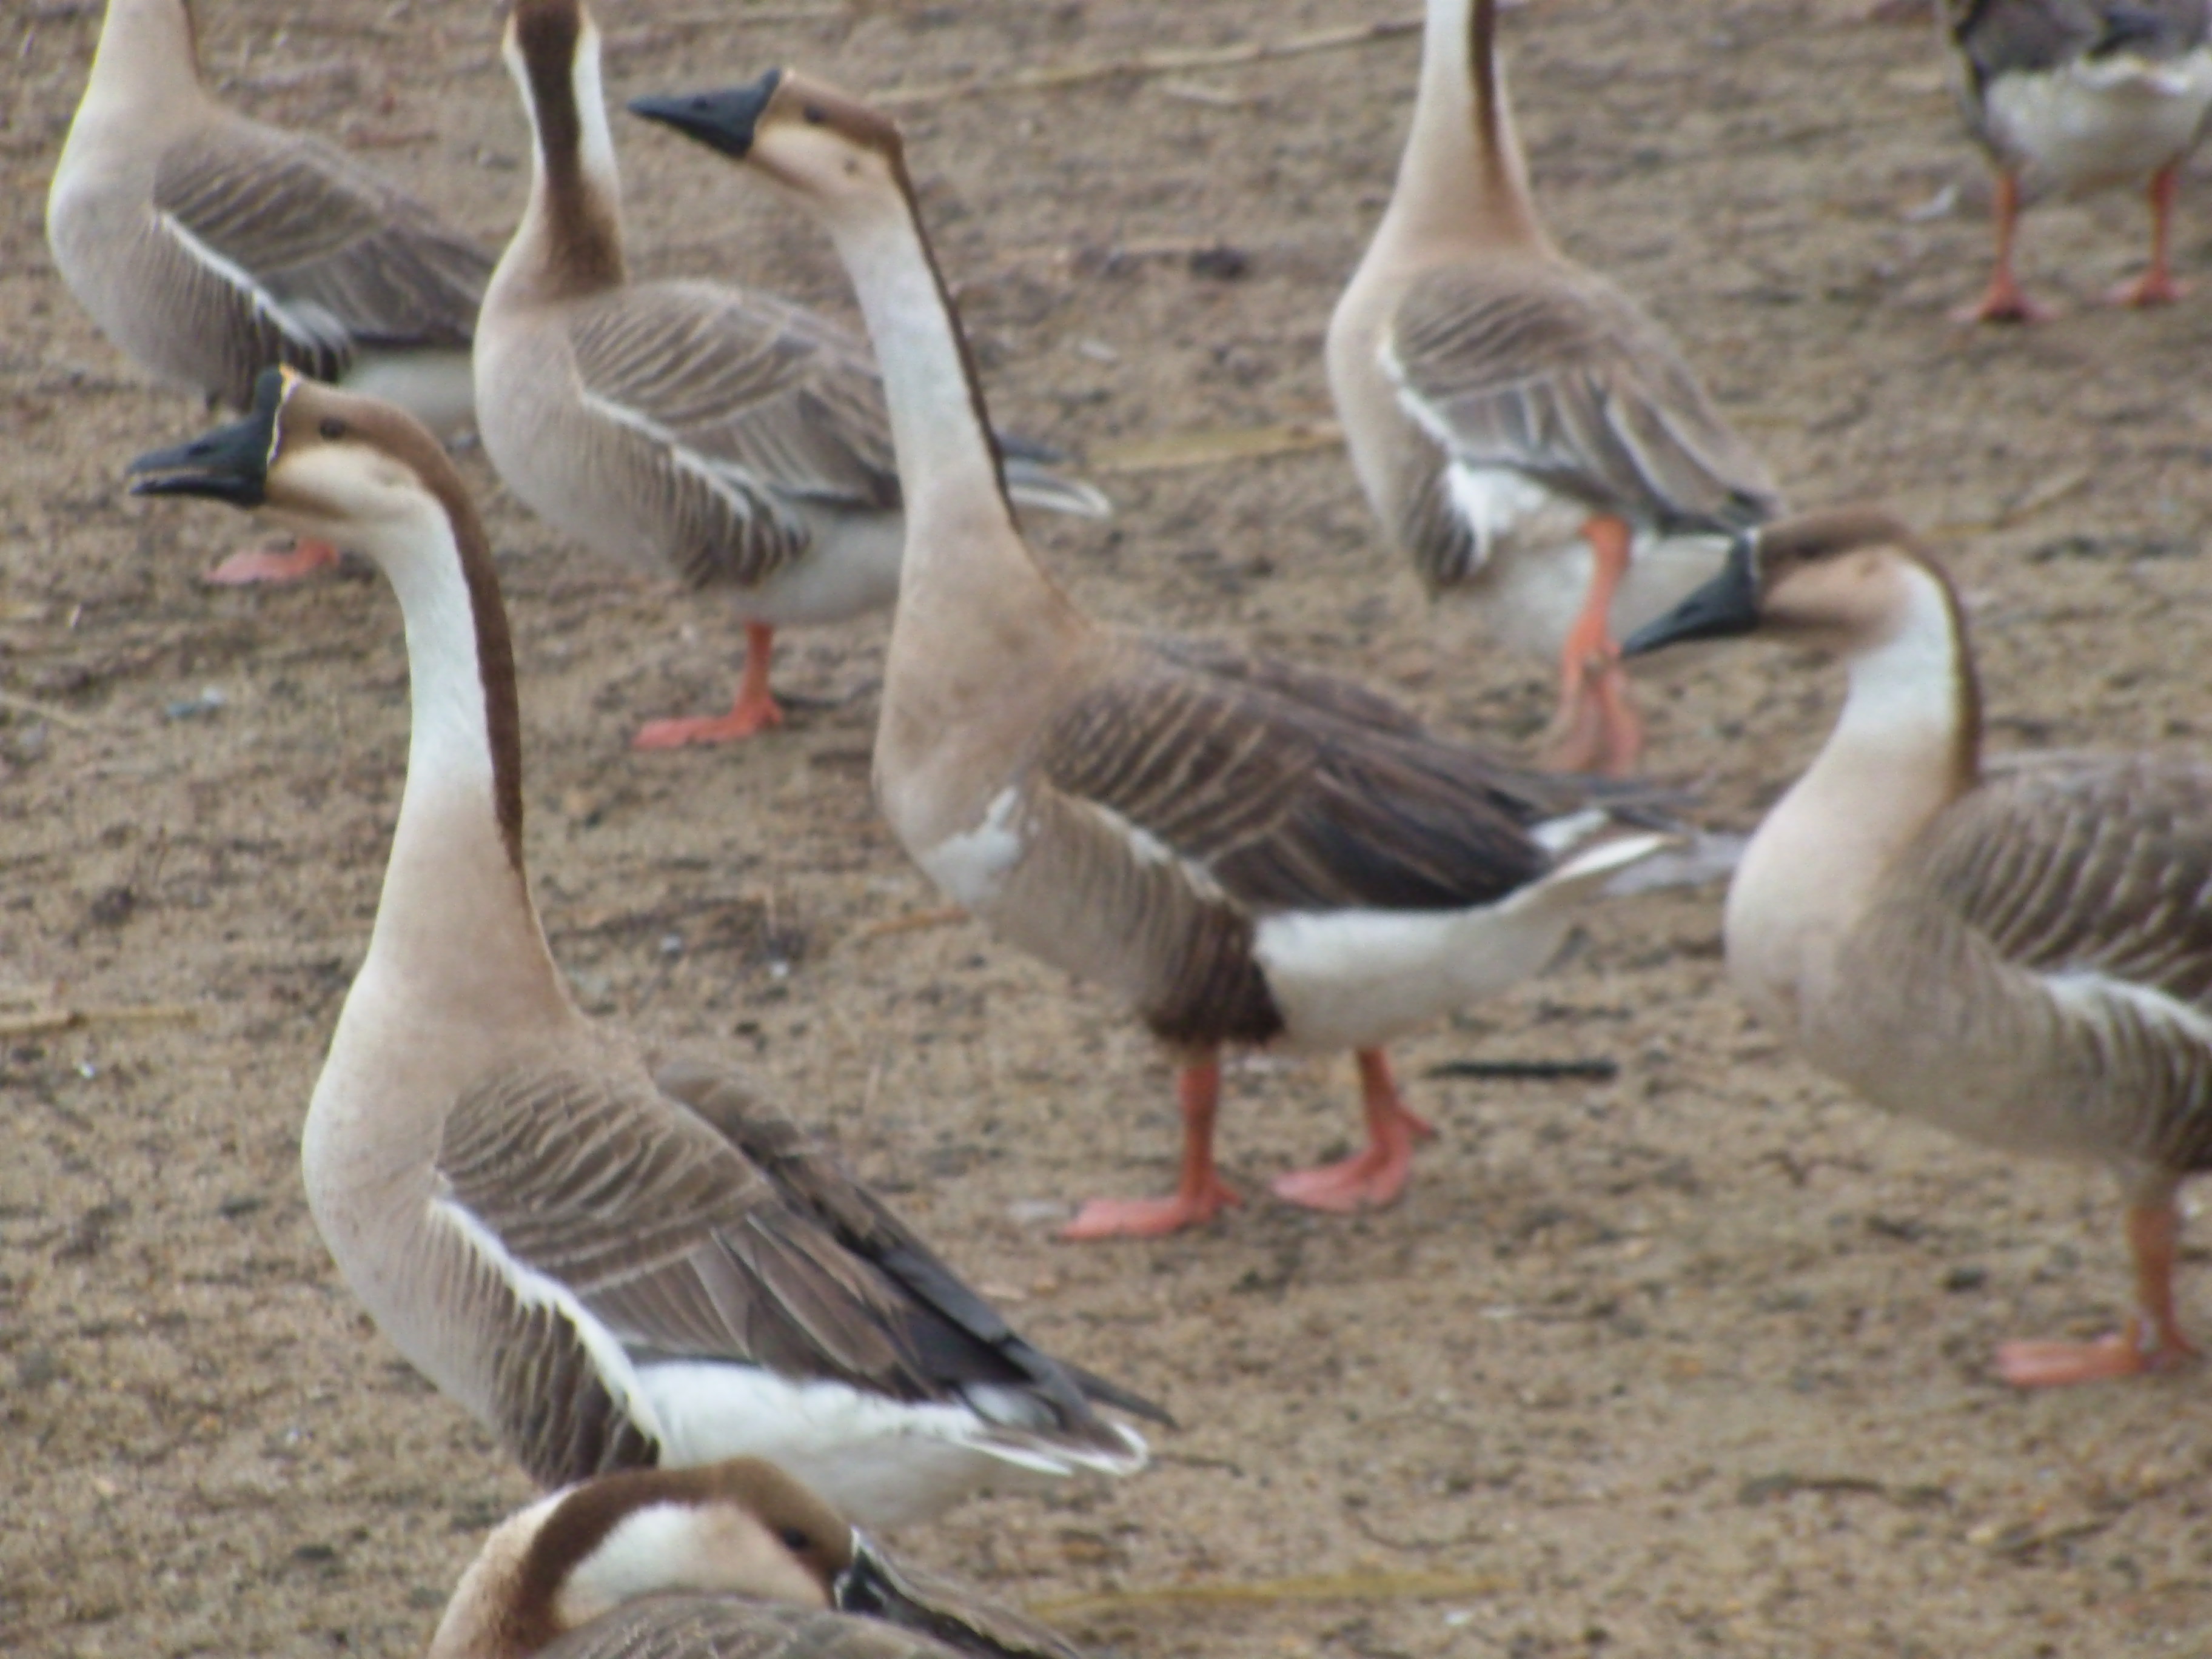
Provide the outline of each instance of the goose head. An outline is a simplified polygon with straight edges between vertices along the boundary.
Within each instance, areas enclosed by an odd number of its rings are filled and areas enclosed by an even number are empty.
[[[195,495],[264,512],[291,529],[358,549],[387,567],[421,545],[427,530],[449,538],[459,523],[475,523],[461,481],[435,438],[414,418],[390,404],[335,389],[285,369],[270,369],[258,378],[252,410],[245,418],[185,444],[143,455],[131,463],[134,494]]]
[[[1739,536],[1719,573],[1623,643],[1624,655],[1644,654],[1677,642],[1760,633],[1847,659],[1877,652],[1917,627],[1956,633],[1960,627],[1957,601],[1948,579],[1900,521],[1877,509],[1853,507],[1808,514],[1771,523]]]
[[[854,1564],[856,1534],[822,1499],[777,1468],[759,1460],[740,1459],[688,1469],[641,1469],[608,1475],[568,1489],[522,1510],[494,1530],[463,1578],[429,1645],[428,1659],[520,1659],[637,1597],[666,1594],[722,1595],[819,1610],[833,1607],[836,1582]]]
[[[712,149],[747,164],[832,226],[843,216],[872,208],[891,192],[910,195],[899,130],[892,120],[825,82],[789,69],[777,69],[744,85],[714,92],[639,98],[628,105],[632,112],[675,129]]]

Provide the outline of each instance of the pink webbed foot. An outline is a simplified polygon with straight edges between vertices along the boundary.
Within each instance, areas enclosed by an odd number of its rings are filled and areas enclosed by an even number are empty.
[[[2018,1388],[2050,1388],[2172,1370],[2192,1362],[2195,1351],[2185,1341],[2144,1343],[2140,1326],[2131,1322],[2130,1328],[2089,1343],[2031,1340],[2002,1344],[1996,1354],[1996,1368],[2003,1380]]]
[[[1154,1200],[1095,1200],[1086,1202],[1060,1235],[1066,1240],[1082,1242],[1115,1237],[1157,1237],[1212,1220],[1223,1208],[1241,1204],[1242,1196],[1217,1179],[1198,1191]]]
[[[202,580],[212,585],[232,586],[290,583],[339,562],[339,549],[327,542],[302,538],[290,550],[259,549],[232,556],[203,574]]]
[[[769,625],[747,623],[748,653],[740,686],[730,710],[725,715],[667,719],[647,723],[633,738],[632,748],[641,750],[659,750],[684,746],[740,740],[783,724],[786,715],[769,689],[774,629]]]
[[[1611,629],[1610,605],[1628,570],[1632,549],[1631,527],[1620,519],[1601,514],[1587,521],[1583,532],[1593,551],[1594,568],[1589,591],[1562,647],[1560,706],[1541,749],[1541,763],[1553,769],[1626,775],[1634,770],[1642,748],[1642,726],[1629,695],[1627,678]]]
[[[2120,283],[2106,291],[2102,297],[2104,303],[2113,307],[2145,307],[2176,303],[2187,290],[2166,270],[2153,269],[2133,281]]]
[[[1417,1140],[1434,1138],[1435,1127],[1402,1105],[1385,1058],[1379,1050],[1363,1050],[1358,1054],[1370,1145],[1362,1152],[1335,1164],[1285,1174],[1271,1184],[1275,1194],[1285,1200],[1308,1207],[1340,1213],[1390,1205],[1401,1194],[1410,1174],[1413,1148]]]

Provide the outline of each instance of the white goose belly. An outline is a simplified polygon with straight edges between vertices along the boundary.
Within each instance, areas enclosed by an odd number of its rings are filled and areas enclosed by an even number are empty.
[[[1510,470],[1454,465],[1449,477],[1454,506],[1489,550],[1457,588],[1477,599],[1491,633],[1500,641],[1547,658],[1557,657],[1585,602],[1596,563],[1583,528],[1592,515],[1590,507]],[[1633,525],[1629,568],[1614,595],[1608,618],[1616,641],[1658,617],[1721,569],[1730,540],[1719,533],[1663,534],[1651,526]]]
[[[1984,95],[1984,125],[1996,151],[2019,168],[2030,191],[2054,191],[2070,196],[2138,181],[2193,148],[2212,108],[2212,50],[2197,49],[2178,59],[2156,62],[2124,56],[2075,61],[2054,71],[2005,75],[1990,84]]]

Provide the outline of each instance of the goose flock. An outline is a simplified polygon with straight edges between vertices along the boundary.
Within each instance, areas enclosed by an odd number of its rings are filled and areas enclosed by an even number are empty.
[[[1826,741],[1749,836],[1721,916],[1729,981],[1762,1025],[1856,1097],[1995,1146],[2105,1164],[2119,1181],[2135,1277],[2126,1326],[2100,1340],[2005,1343],[1994,1373],[2025,1389],[2185,1370],[2195,1357],[2176,1303],[2184,1182],[2212,1166],[2212,762],[2189,752],[1989,752],[1966,603],[1926,538],[1879,506],[1797,510],[1638,299],[1563,253],[1543,228],[1506,91],[1496,0],[1426,0],[1409,132],[1389,201],[1326,328],[1326,376],[1378,538],[1432,593],[1557,676],[1557,712],[1537,757],[1429,726],[1380,690],[1243,644],[1112,624],[1085,613],[1025,538],[1020,508],[1099,520],[1113,509],[1071,463],[998,431],[896,122],[802,68],[636,97],[629,109],[799,208],[842,260],[866,335],[750,287],[631,276],[597,25],[580,0],[511,0],[501,46],[532,140],[527,201],[497,257],[335,145],[225,110],[198,70],[193,0],[108,0],[89,82],[52,173],[47,240],[69,291],[145,376],[232,406],[239,419],[127,463],[131,490],[248,510],[301,538],[218,566],[216,582],[294,581],[351,551],[392,585],[404,627],[412,728],[376,915],[304,1117],[307,1202],[343,1283],[388,1342],[547,1493],[490,1533],[428,1641],[441,1659],[1073,1656],[1050,1629],[889,1553],[868,1532],[923,1523],[977,1493],[1139,1474],[1170,1415],[1137,1389],[1038,1348],[741,1066],[707,1055],[650,1066],[641,1038],[580,1010],[542,926],[525,857],[525,730],[507,609],[479,508],[448,445],[469,431],[516,501],[594,554],[729,596],[749,650],[730,711],[645,724],[636,746],[784,742],[768,668],[776,632],[890,611],[872,787],[892,838],[953,905],[1008,944],[1126,1005],[1176,1066],[1182,1146],[1173,1193],[1083,1203],[1066,1238],[1146,1237],[1206,1226],[1242,1200],[1213,1158],[1224,1055],[1351,1051],[1360,1082],[1363,1147],[1273,1183],[1286,1203],[1344,1214],[1397,1201],[1431,1127],[1403,1096],[1386,1048],[1546,969],[1583,911],[1698,835],[1698,796],[1649,754],[1625,665],[1683,641],[1762,635],[1841,662],[1849,689]],[[2140,185],[2154,214],[2150,261],[2116,303],[2170,303],[2176,182],[2212,111],[2212,0],[1943,0],[1936,20],[1972,128],[1996,167],[1996,264],[1974,324],[2038,320],[2010,263],[2016,216],[2033,194]]]

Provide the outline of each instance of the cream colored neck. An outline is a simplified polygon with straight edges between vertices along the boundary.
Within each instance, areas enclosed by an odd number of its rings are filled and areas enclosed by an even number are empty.
[[[1974,782],[1978,735],[1972,668],[1947,594],[1936,576],[1915,566],[1905,574],[1908,601],[1887,637],[1850,659],[1850,690],[1836,726],[1813,764],[1762,822],[1730,889],[1725,922],[1730,974],[1754,1005],[1785,1018],[1832,992],[1835,952],[1863,915],[1902,851]]]
[[[547,89],[546,107],[540,107],[532,77],[517,58],[509,63],[532,122],[532,179],[522,221],[496,266],[487,293],[487,307],[577,298],[621,286],[627,277],[623,246],[620,179],[601,85],[599,40],[595,27],[586,21],[567,76],[546,76],[537,83]]]
[[[109,0],[84,97],[71,128],[71,137],[105,127],[125,130],[134,148],[152,155],[167,131],[198,119],[216,106],[201,81],[191,18],[183,0]]]
[[[1389,206],[1370,248],[1370,258],[1409,262],[1472,251],[1552,252],[1530,199],[1526,169],[1512,122],[1502,66],[1498,64],[1490,91],[1495,143],[1489,143],[1482,118],[1484,101],[1471,74],[1470,36],[1476,0],[1427,0],[1419,79],[1412,125]]]
[[[471,599],[450,523],[441,507],[426,498],[420,521],[386,533],[363,547],[385,568],[402,605],[408,650],[412,714],[407,778],[363,975],[439,1020],[472,1025],[504,1024],[533,1012],[568,1006],[521,871],[499,823],[490,725]]]

